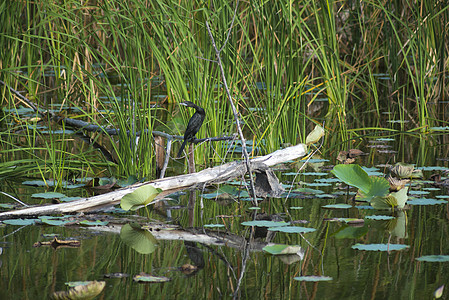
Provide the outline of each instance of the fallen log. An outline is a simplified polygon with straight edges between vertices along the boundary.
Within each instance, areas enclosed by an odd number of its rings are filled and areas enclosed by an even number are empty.
[[[222,183],[234,178],[243,176],[247,171],[245,161],[235,161],[211,168],[205,169],[195,173],[165,178],[137,184],[107,193],[64,203],[30,207],[0,213],[0,219],[25,217],[26,216],[32,216],[84,212],[119,203],[122,197],[134,191],[138,188],[145,185],[150,185],[163,191],[156,199],[161,198],[168,194],[180,189],[199,187],[203,187],[207,185]],[[307,151],[306,145],[302,144],[279,150],[264,156],[255,158],[250,160],[251,164],[253,170],[264,172],[268,167],[305,156]]]

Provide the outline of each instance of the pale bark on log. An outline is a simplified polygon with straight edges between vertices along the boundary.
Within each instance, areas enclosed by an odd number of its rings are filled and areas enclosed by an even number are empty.
[[[196,173],[189,174],[165,178],[147,182],[135,184],[131,186],[117,190],[108,193],[64,203],[33,207],[29,207],[0,213],[0,219],[24,217],[25,216],[33,216],[55,214],[65,214],[70,213],[83,212],[109,205],[113,205],[118,204],[122,197],[145,185],[151,185],[164,191],[157,197],[162,197],[177,190],[182,189],[196,187],[202,187],[206,185],[222,183],[236,177],[243,176],[246,172],[246,165],[242,160],[229,163],[211,168],[205,169]],[[268,167],[305,156],[307,151],[306,145],[302,144],[279,150],[264,156],[252,159],[251,162],[257,169],[258,164]]]

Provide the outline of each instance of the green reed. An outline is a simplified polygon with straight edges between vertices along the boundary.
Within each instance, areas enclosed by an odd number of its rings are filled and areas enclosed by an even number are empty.
[[[82,119],[91,123],[120,129],[119,137],[88,133],[96,141],[105,141],[117,162],[115,169],[94,166],[88,162],[83,162],[94,174],[153,176],[155,144],[151,132],[156,126],[172,134],[183,135],[182,127],[176,119],[178,112],[186,124],[191,112],[178,108],[176,104],[185,100],[194,101],[206,109],[206,122],[198,134],[199,138],[232,134],[236,131],[213,50],[205,26],[205,20],[209,22],[221,53],[226,77],[249,140],[254,140],[262,152],[274,151],[282,145],[300,143],[315,124],[324,122],[328,130],[327,147],[349,147],[354,140],[372,130],[395,129],[384,116],[384,112],[390,113],[390,120],[411,121],[407,124],[401,123],[400,130],[425,134],[430,126],[441,124],[439,113],[445,105],[439,102],[447,98],[447,34],[444,29],[449,18],[448,5],[442,2],[422,1],[413,6],[395,2],[363,1],[355,3],[347,1],[311,1],[239,2],[237,9],[234,3],[218,0],[208,3],[197,1],[147,1],[100,1],[91,6],[82,3],[58,4],[51,1],[6,3],[0,6],[0,20],[4,26],[0,39],[0,78],[16,90],[22,91],[44,110],[52,104],[69,105],[79,112],[68,114],[61,109],[61,114]],[[50,158],[53,177],[62,178],[70,172],[66,153],[70,152],[64,142],[72,138],[66,135],[40,137],[50,141],[44,146],[55,151]],[[227,142],[197,145],[195,154],[198,162],[204,164],[225,157]],[[21,103],[2,87],[2,107],[18,107]],[[2,151],[21,152],[12,139],[2,143]],[[23,136],[30,141],[39,133],[28,129]],[[167,95],[168,110],[156,95]],[[91,156],[70,156],[69,160],[83,161]],[[2,124],[2,131],[12,134],[13,127]],[[23,150],[24,159],[30,159],[29,153]],[[137,133],[149,130],[140,136],[137,143]],[[91,148],[100,160],[105,159]],[[173,154],[179,146],[175,142]]]

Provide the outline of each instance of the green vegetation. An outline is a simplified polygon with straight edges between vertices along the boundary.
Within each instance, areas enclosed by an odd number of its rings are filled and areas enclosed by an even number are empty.
[[[88,176],[155,177],[155,143],[150,131],[156,129],[178,135],[182,134],[176,103],[186,100],[197,102],[206,109],[206,123],[197,136],[212,137],[236,132],[212,46],[205,25],[208,20],[221,55],[225,74],[235,104],[243,121],[245,136],[264,152],[276,150],[282,145],[302,142],[314,125],[325,121],[325,128],[330,132],[323,149],[347,148],[362,135],[367,135],[387,130],[391,133],[402,131],[424,134],[433,126],[448,126],[442,100],[447,100],[448,92],[447,21],[449,17],[449,7],[445,1],[421,1],[412,5],[396,1],[299,1],[238,2],[218,1],[130,1],[60,2],[45,0],[39,2],[11,1],[0,4],[0,20],[3,26],[0,36],[0,80],[35,102],[42,111],[50,110],[59,115],[83,120],[96,125],[120,129],[118,137],[102,133],[88,133],[90,139],[106,147],[114,155],[114,163],[90,145],[73,142],[74,135],[59,130],[62,126],[35,112],[29,111],[27,117],[18,112],[26,105],[4,86],[0,87],[1,103],[0,176],[38,176],[60,181]],[[211,160],[218,161],[227,154],[227,143],[221,142],[196,146],[197,163],[205,164]],[[189,120],[186,112],[181,111],[184,121]]]

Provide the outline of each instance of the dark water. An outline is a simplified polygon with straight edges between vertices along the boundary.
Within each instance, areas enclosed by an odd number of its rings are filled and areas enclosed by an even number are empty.
[[[244,221],[251,221],[256,213],[249,201],[213,200],[200,197],[214,190],[195,191],[194,205],[188,210],[188,195],[181,195],[178,200],[169,202],[166,207],[137,211],[141,215],[151,221],[177,225],[195,234],[179,238],[169,233],[164,237],[160,237],[155,252],[141,255],[121,240],[119,233],[121,224],[102,228],[75,226],[62,227],[41,225],[23,226],[3,225],[0,229],[2,253],[0,257],[0,299],[45,299],[55,291],[66,290],[66,281],[106,280],[106,287],[97,299],[227,299],[233,296],[242,273],[239,296],[243,299],[431,299],[435,290],[442,285],[449,283],[449,262],[422,262],[415,259],[425,255],[448,255],[449,213],[447,202],[434,205],[411,205],[406,211],[393,214],[354,207],[340,210],[324,209],[324,205],[342,203],[355,204],[350,200],[355,190],[349,190],[340,183],[323,183],[323,179],[334,177],[329,172],[332,162],[324,161],[321,168],[311,164],[297,176],[283,174],[298,171],[299,163],[290,164],[291,169],[276,172],[283,184],[290,184],[294,180],[293,188],[303,187],[319,190],[321,194],[302,195],[298,198],[267,199],[261,202],[257,214],[295,222],[295,226],[315,228],[314,232],[302,234],[276,233],[270,241],[278,244],[301,245],[301,254],[282,258],[265,253],[261,249],[267,242],[263,234],[254,241],[244,267],[244,240],[250,237],[250,227],[241,225]],[[402,160],[399,153],[408,152],[401,157],[408,162],[419,162],[423,167],[437,166],[441,168],[424,170],[425,179],[435,172],[444,176],[447,166],[445,145],[420,150],[420,139],[412,138],[407,141],[366,142],[363,149],[370,154],[356,161],[361,165],[369,167],[377,166],[377,172],[385,172],[384,164]],[[415,179],[410,186],[410,197],[445,200],[448,193],[447,188],[426,180]],[[35,242],[51,240],[55,233],[62,239],[76,239],[82,242],[79,248],[32,247]],[[402,244],[410,247],[399,251],[365,251],[353,249],[354,244]],[[168,283],[135,283],[132,277],[142,272],[171,279]],[[293,279],[305,275],[319,275],[332,277],[331,281],[305,282]],[[15,183],[8,188],[20,192],[25,196],[43,189],[25,187]],[[329,222],[333,218],[362,218],[364,223],[349,226],[342,222]],[[198,237],[215,237],[218,231],[223,242],[220,246],[206,241],[199,242]],[[105,279],[103,275],[116,272],[125,273],[130,277]],[[389,220],[373,220],[366,217],[371,215],[388,215],[394,218]],[[185,264],[196,265],[198,270],[190,272],[179,269]],[[226,226],[218,229],[202,227],[207,224],[222,224]],[[322,171],[328,175],[302,175],[300,174]],[[2,204],[11,200],[1,196]],[[128,214],[131,220],[143,220]],[[372,144],[390,145],[388,147],[377,147]],[[387,148],[398,152],[383,153]],[[125,214],[117,214],[117,218],[123,218]],[[167,206],[172,208],[167,216]]]

